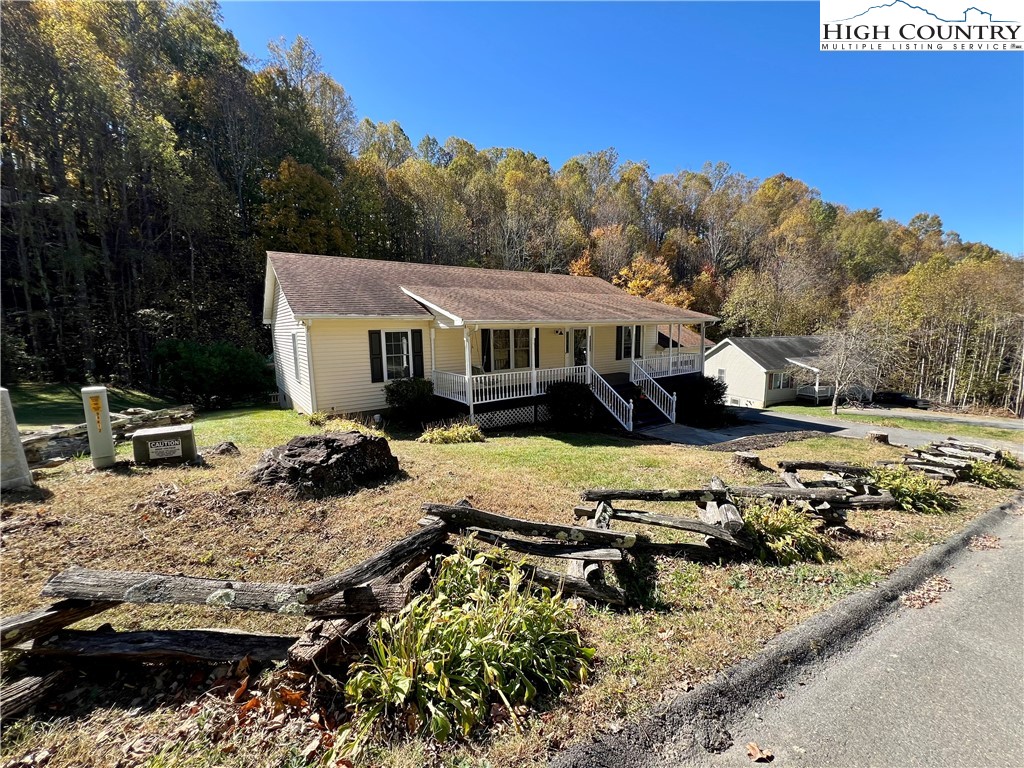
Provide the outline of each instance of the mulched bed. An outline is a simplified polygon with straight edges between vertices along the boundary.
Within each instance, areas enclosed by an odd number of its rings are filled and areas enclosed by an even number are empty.
[[[827,436],[825,432],[817,430],[801,430],[760,435],[754,435],[714,444],[704,446],[705,450],[723,452],[762,450],[782,446],[789,442]]]

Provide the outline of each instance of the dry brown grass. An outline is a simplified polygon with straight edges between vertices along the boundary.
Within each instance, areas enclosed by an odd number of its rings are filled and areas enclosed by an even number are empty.
[[[582,487],[680,487],[702,485],[715,473],[729,483],[753,483],[764,477],[734,469],[727,454],[596,436],[508,436],[466,445],[427,445],[404,439],[391,441],[406,478],[338,500],[298,501],[264,490],[243,502],[231,494],[249,487],[244,476],[261,449],[312,429],[299,416],[280,412],[256,412],[201,420],[196,427],[200,445],[233,438],[242,450],[242,457],[214,457],[209,468],[158,468],[116,474],[91,472],[85,460],[51,471],[42,483],[46,498],[5,496],[2,514],[60,519],[61,525],[25,527],[3,538],[0,607],[5,615],[45,604],[38,592],[51,575],[72,565],[171,572],[247,580],[304,581],[341,570],[416,528],[420,502],[470,498],[476,506],[528,518],[569,522]],[[666,690],[671,695],[758,651],[767,640],[857,589],[864,589],[1011,493],[961,486],[953,489],[962,509],[949,515],[925,516],[886,511],[853,512],[849,525],[864,536],[836,540],[837,560],[779,568],[757,564],[706,566],[660,557],[654,562],[656,586],[645,609],[622,613],[581,606],[580,621],[586,640],[597,649],[598,668],[588,685],[559,703],[545,706],[522,733],[505,732],[457,749],[434,750],[418,742],[387,748],[371,758],[374,764],[399,766],[486,760],[495,766],[543,765],[551,751],[641,716]],[[303,765],[300,743],[291,743],[284,732],[220,737],[201,731],[175,737],[181,700],[187,706],[207,682],[170,696],[166,687],[127,674],[86,707],[76,698],[56,711],[35,716],[5,729],[1,758],[12,760],[39,748],[53,750],[49,765]],[[301,619],[201,607],[125,606],[82,623],[85,628],[109,622],[117,629],[229,626],[254,631],[297,631]],[[866,462],[899,456],[899,449],[840,438],[816,438],[761,451],[763,462],[809,457]],[[685,535],[655,530],[657,540],[685,540]],[[136,741],[148,747],[132,754]]]

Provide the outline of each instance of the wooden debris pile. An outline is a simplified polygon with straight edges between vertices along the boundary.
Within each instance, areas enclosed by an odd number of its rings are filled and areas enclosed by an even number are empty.
[[[321,663],[341,664],[361,651],[372,616],[399,611],[426,582],[427,561],[446,547],[448,527],[436,522],[398,541],[380,553],[340,573],[306,584],[247,582],[156,573],[95,570],[73,567],[49,579],[41,594],[59,600],[48,607],[0,620],[0,642],[6,650],[52,666],[42,674],[32,675],[3,688],[4,717],[24,711],[60,683],[61,675],[52,673],[86,660],[165,662],[171,661],[222,662],[248,659],[255,662],[287,660],[299,668]],[[210,629],[131,631],[65,629],[70,625],[125,603],[196,605],[310,617],[310,622],[300,637]]]
[[[21,440],[29,466],[34,469],[56,466],[69,458],[89,450],[86,423],[69,427],[61,427],[44,432],[29,432],[22,435]],[[193,405],[185,405],[176,407],[151,411],[139,408],[128,409],[123,413],[111,413],[111,427],[115,443],[126,442],[139,429],[179,425],[194,422],[195,415]]]
[[[963,441],[951,436],[940,442],[933,443],[923,448],[914,449],[902,458],[902,463],[910,468],[923,473],[930,478],[948,484],[969,479],[971,465],[979,461],[987,463],[1001,463],[1004,457],[1002,452],[984,445]]]

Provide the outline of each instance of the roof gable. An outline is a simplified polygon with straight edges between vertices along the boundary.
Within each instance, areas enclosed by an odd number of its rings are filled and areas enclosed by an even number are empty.
[[[718,344],[708,354],[709,359],[727,344],[731,344],[746,355],[765,371],[777,371],[791,368],[795,363],[807,367],[813,367],[811,363],[819,354],[824,338],[819,336],[778,336],[774,337],[729,337]]]

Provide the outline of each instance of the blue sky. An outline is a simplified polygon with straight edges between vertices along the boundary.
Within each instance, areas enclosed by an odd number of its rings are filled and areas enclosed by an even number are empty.
[[[622,159],[647,160],[654,175],[699,167],[706,161],[727,161],[738,172],[760,178],[783,172],[819,189],[824,199],[856,208],[881,207],[884,216],[905,221],[922,210],[940,215],[946,228],[1016,254],[1024,253],[1024,54],[1002,52],[899,52],[823,53],[817,50],[818,2],[538,3],[451,3],[222,2],[223,19],[249,55],[264,59],[268,39],[304,35],[322,56],[326,70],[348,90],[361,117],[400,122],[415,144],[426,132],[442,140],[456,134],[480,147],[515,146],[546,157],[556,169],[572,155],[614,146]]]

